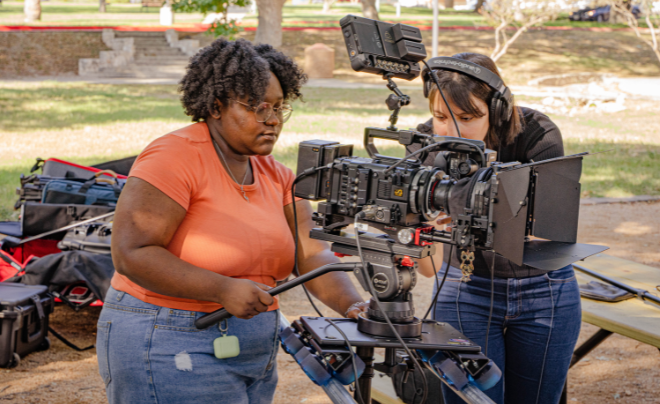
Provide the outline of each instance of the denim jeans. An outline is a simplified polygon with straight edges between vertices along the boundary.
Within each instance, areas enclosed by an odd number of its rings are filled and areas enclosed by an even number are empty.
[[[247,321],[233,317],[227,320],[227,335],[237,336],[240,344],[240,353],[237,357],[219,360],[214,356],[213,341],[222,335],[217,325],[204,330],[194,328],[194,321],[205,313],[175,310],[146,303],[126,293],[109,288],[98,323],[97,342],[97,355],[100,374],[105,383],[109,403],[194,403],[198,404],[215,403],[271,403],[277,383],[276,358],[278,343],[279,320],[277,310],[263,313]]]
[[[496,403],[519,404],[555,404],[559,402],[573,352],[581,328],[581,311],[579,289],[572,267],[568,266],[539,276],[524,278],[494,278],[494,305],[488,340],[488,357],[493,360],[502,371],[503,379],[485,393]],[[434,319],[450,324],[486,350],[486,332],[491,302],[491,279],[472,275],[470,282],[460,282],[461,274],[459,269],[450,267],[446,282],[442,289],[435,310]],[[464,402],[443,385],[443,394],[447,404]],[[445,264],[437,277],[443,279]]]

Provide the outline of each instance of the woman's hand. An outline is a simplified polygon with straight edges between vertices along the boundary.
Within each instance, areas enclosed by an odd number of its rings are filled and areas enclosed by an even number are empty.
[[[266,292],[272,287],[249,280],[244,279],[226,278],[223,284],[220,302],[228,312],[237,317],[243,319],[249,319],[260,313],[267,311],[269,306],[274,303],[274,298]]]
[[[368,305],[369,307],[369,301],[365,301],[367,302],[361,302],[355,303],[349,307],[348,311],[345,313],[345,317],[348,318],[357,319],[360,313],[368,311],[367,310]]]

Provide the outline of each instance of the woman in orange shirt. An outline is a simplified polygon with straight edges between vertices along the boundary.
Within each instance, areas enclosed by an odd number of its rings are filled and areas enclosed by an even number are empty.
[[[246,40],[228,41],[220,38],[192,58],[180,87],[184,109],[196,123],[156,139],[138,156],[117,206],[113,230],[112,256],[116,269],[98,324],[97,349],[99,368],[110,403],[208,403],[271,403],[277,381],[276,364],[278,321],[278,302],[265,291],[290,275],[294,263],[293,202],[298,212],[300,272],[304,273],[337,260],[324,242],[310,239],[312,208],[307,200],[294,201],[290,191],[295,175],[270,155],[285,122],[293,112],[288,102],[300,97],[300,88],[307,78],[294,62],[268,45],[253,45]],[[366,308],[346,273],[331,273],[306,284],[314,295],[334,310],[351,318]],[[222,307],[235,316],[213,328],[199,330],[194,327],[194,319]],[[214,351],[214,341],[230,335],[239,339],[240,353],[232,358]]]

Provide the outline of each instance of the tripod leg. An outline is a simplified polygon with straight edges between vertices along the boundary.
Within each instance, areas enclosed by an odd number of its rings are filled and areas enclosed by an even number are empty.
[[[358,356],[362,359],[365,364],[365,370],[358,380],[360,391],[362,394],[362,404],[371,404],[371,380],[374,376],[374,347],[357,347],[356,352]],[[357,400],[357,388],[355,394]]]

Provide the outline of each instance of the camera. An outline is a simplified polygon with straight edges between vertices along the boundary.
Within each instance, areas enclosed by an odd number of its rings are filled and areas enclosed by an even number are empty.
[[[428,246],[435,242],[451,244],[462,250],[480,249],[493,251],[519,265],[525,264],[539,269],[554,270],[601,251],[599,246],[576,244],[582,159],[587,153],[524,164],[519,162],[497,163],[497,153],[485,147],[485,142],[470,139],[423,134],[413,130],[399,130],[369,127],[364,132],[363,142],[369,158],[353,156],[353,146],[325,140],[312,140],[299,143],[297,174],[303,177],[296,185],[294,196],[320,202],[313,218],[320,228],[313,230],[312,237],[330,240],[330,235],[340,235],[343,228],[353,223],[356,215],[387,235],[392,243],[409,246]],[[392,76],[411,80],[421,73],[418,62],[426,55],[418,29],[400,24],[391,24],[348,15],[340,23],[353,69],[359,71],[382,75],[392,91]],[[420,153],[402,159],[379,154],[375,144],[376,139],[395,141],[407,150],[418,149]],[[453,70],[465,68],[472,77],[477,74],[495,88],[502,89],[502,84],[482,69],[466,64],[442,64]],[[447,231],[438,231],[427,225],[442,213],[451,216],[452,226]],[[433,165],[422,165],[430,152],[438,152]]]

